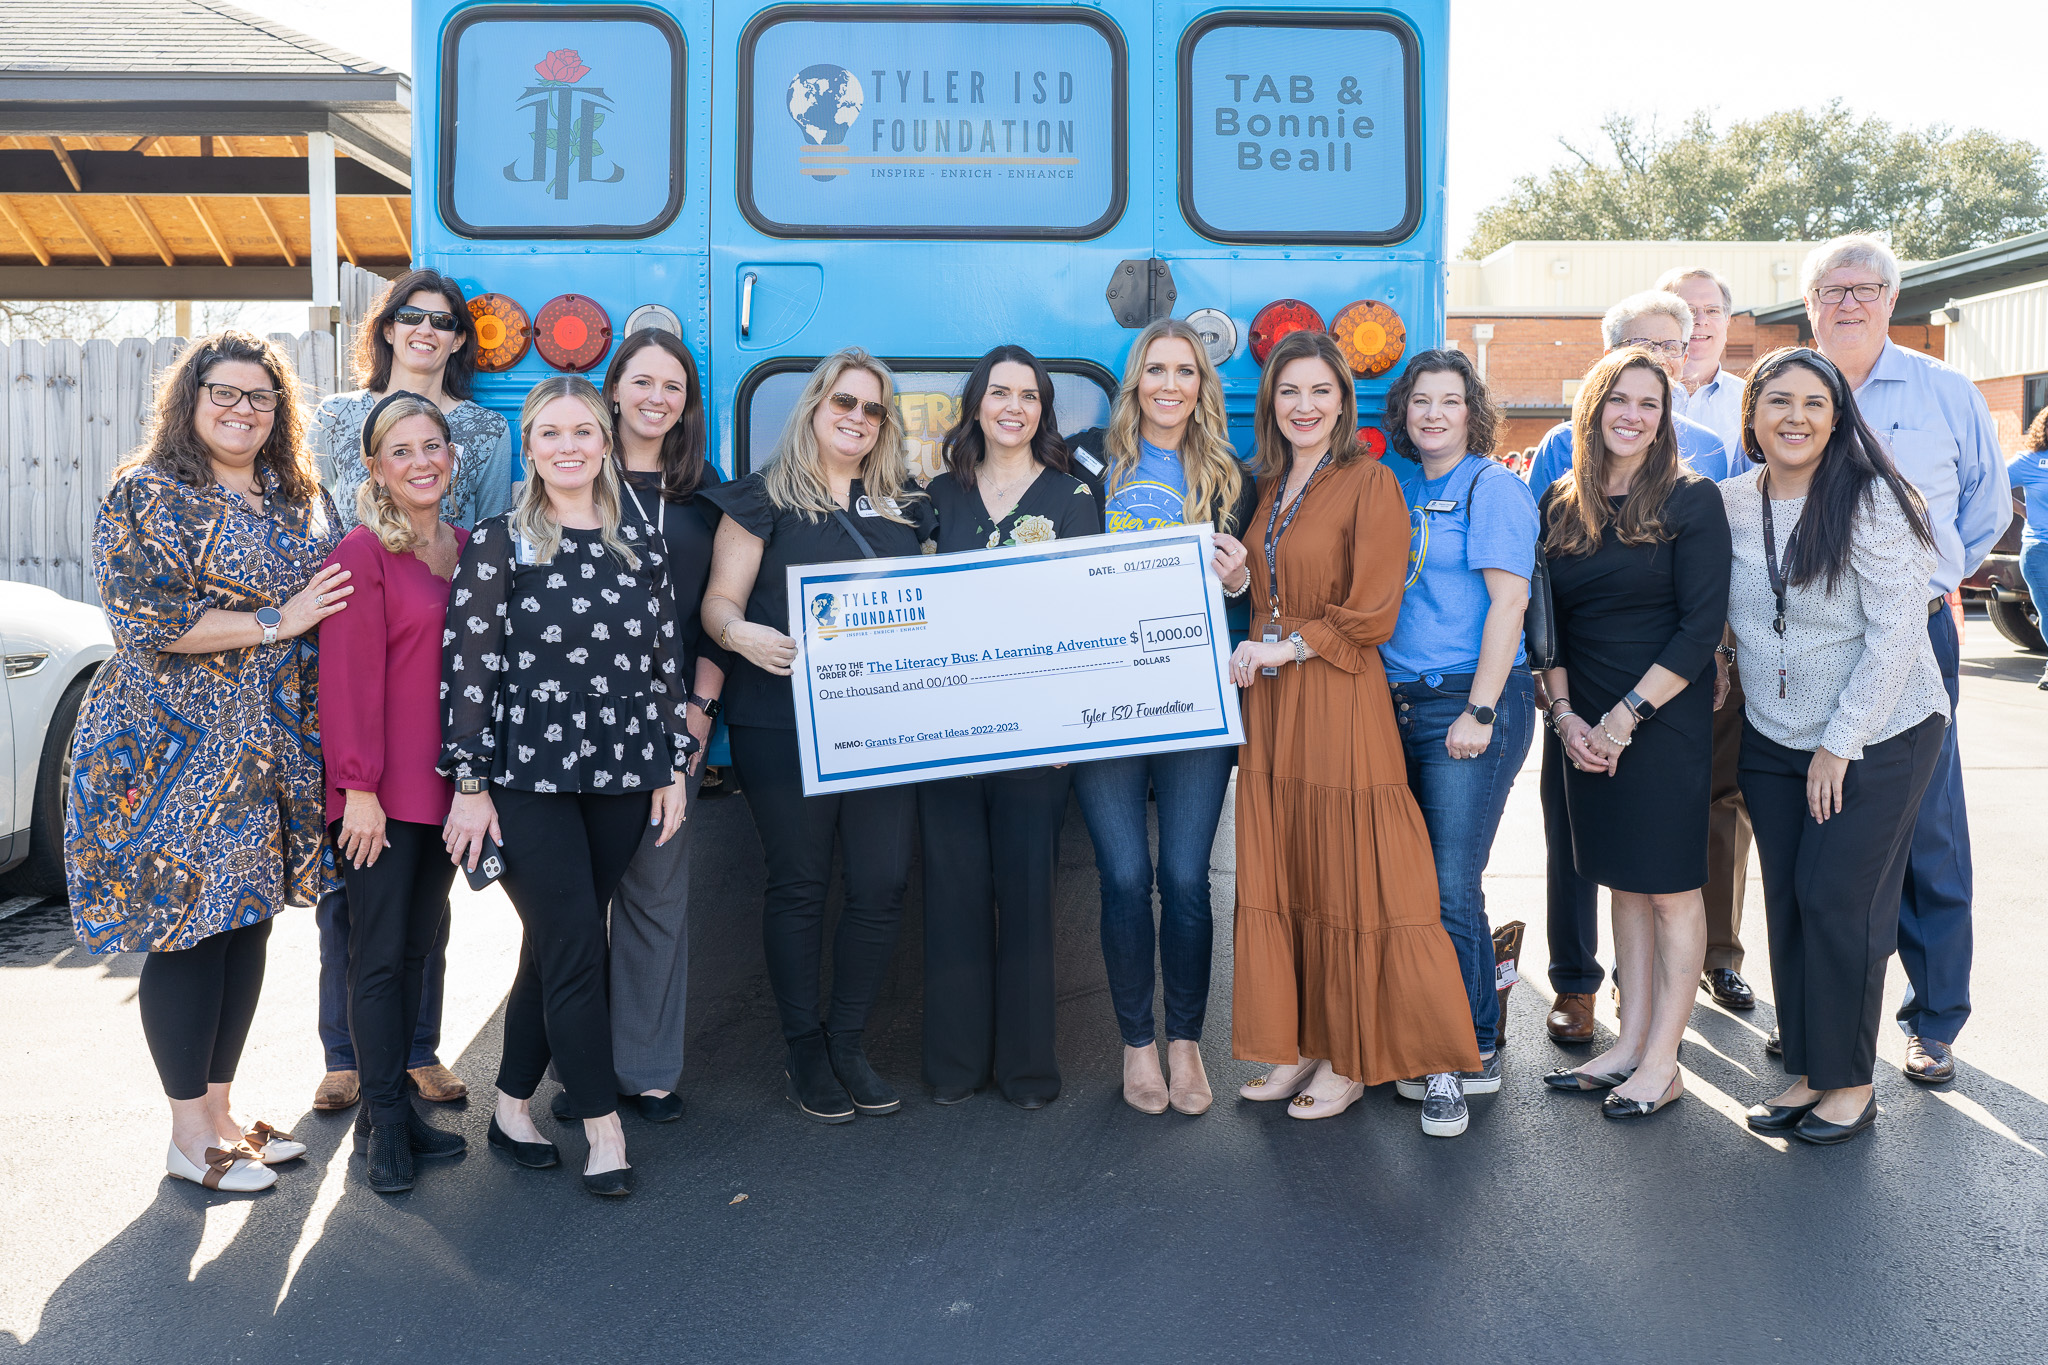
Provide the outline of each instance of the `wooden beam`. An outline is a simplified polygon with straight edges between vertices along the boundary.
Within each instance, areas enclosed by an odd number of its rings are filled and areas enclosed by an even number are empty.
[[[103,266],[110,266],[114,263],[111,254],[85,221],[76,208],[70,196],[59,195],[55,197],[59,207],[100,260]]]
[[[157,136],[151,135],[142,137],[132,146],[127,150],[146,154],[151,153],[155,148],[159,140]]]
[[[400,216],[396,206],[399,201],[391,197],[385,197],[382,202],[395,233],[401,245],[402,252],[409,258],[410,254],[410,239],[404,221]]]
[[[222,234],[213,221],[200,198],[193,196],[187,196],[187,201],[199,219],[209,239],[224,263],[231,267],[235,265],[235,260]]]
[[[42,266],[47,267],[51,265],[52,257],[19,214],[7,197],[0,195],[0,211],[21,237]]]
[[[214,140],[220,153],[224,156],[232,158],[237,155],[232,146],[230,138],[226,136],[220,136]]]
[[[126,205],[166,266],[175,267],[177,263],[173,252],[146,212],[140,200],[133,195],[124,197]]]
[[[74,191],[83,191],[82,181],[77,168],[69,153],[64,147],[60,139],[54,136],[48,136],[46,141],[60,163]]]
[[[287,266],[297,266],[297,260],[288,240],[270,211],[261,198],[251,199],[284,259]]]

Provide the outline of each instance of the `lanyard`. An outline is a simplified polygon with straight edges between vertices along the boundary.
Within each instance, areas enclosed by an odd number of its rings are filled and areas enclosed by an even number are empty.
[[[1764,480],[1759,479],[1759,489],[1762,494],[1762,525],[1767,573],[1775,602],[1773,628],[1782,643],[1779,675],[1779,695],[1781,699],[1787,697],[1787,672],[1783,650],[1783,642],[1786,631],[1788,584],[1785,574],[1781,572],[1777,551],[1771,498]],[[1797,525],[1787,538],[1785,562],[1788,568],[1796,546]]]
[[[648,522],[642,502],[632,484],[621,471],[620,482],[632,499],[644,524]],[[665,530],[666,500],[657,493],[658,517],[652,520],[658,535],[665,541]]]
[[[1280,504],[1286,485],[1284,477],[1281,489],[1276,491],[1264,542],[1265,557],[1269,572],[1269,592],[1271,620],[1279,620],[1279,598],[1277,574],[1277,550],[1279,542],[1291,525],[1315,477],[1331,462],[1331,454],[1326,452],[1319,461],[1290,506],[1284,520],[1279,520]],[[1293,458],[1290,454],[1287,478],[1291,478]]]

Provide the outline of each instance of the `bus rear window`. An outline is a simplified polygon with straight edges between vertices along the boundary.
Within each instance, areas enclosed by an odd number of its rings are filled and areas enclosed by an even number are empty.
[[[1187,223],[1205,236],[1224,242],[1370,244],[1399,242],[1413,233],[1422,215],[1419,77],[1415,38],[1402,24],[1380,16],[1238,13],[1212,14],[1189,28],[1180,45],[1180,196]]]
[[[458,13],[444,35],[439,199],[443,219],[452,230],[474,238],[631,238],[652,235],[672,220],[683,199],[684,38],[668,15],[640,6],[582,6],[548,10],[522,5],[485,7]]]
[[[890,362],[896,383],[896,400],[905,431],[907,459],[913,476],[922,484],[941,471],[941,444],[946,433],[959,418],[960,398],[973,360],[954,362],[924,361]],[[743,419],[737,429],[736,476],[767,464],[816,361],[783,359],[769,362],[749,376],[738,396]],[[1046,361],[1054,386],[1054,424],[1063,436],[1107,425],[1115,382],[1108,372],[1091,363]]]
[[[766,234],[785,237],[956,238],[1088,238],[1107,230],[1121,216],[1126,194],[1125,44],[1112,22],[1083,10],[1004,6],[985,9],[869,8],[830,9],[768,10],[748,27],[740,42],[738,200],[749,221]]]

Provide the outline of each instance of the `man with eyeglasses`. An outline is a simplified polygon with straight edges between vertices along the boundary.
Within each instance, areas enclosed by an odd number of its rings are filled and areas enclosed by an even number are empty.
[[[1807,256],[1802,268],[1802,290],[1816,348],[1842,371],[1868,424],[1886,441],[1896,465],[1925,498],[1937,552],[1937,567],[1928,589],[1928,629],[1953,711],[1958,702],[1959,633],[1944,599],[1984,560],[2012,517],[2009,478],[1988,406],[1977,388],[1959,372],[1932,357],[1900,347],[1888,335],[1901,281],[1898,260],[1883,240],[1854,234],[1823,243]],[[1913,1080],[1938,1085],[1954,1078],[1953,1044],[1970,1012],[1972,865],[1959,754],[1952,721],[1915,825],[1900,910],[1897,948],[1910,985],[1896,1016],[1908,1037],[1906,1074]]]
[[[1547,936],[1550,954],[1549,979],[1556,995],[1545,1025],[1553,1038],[1564,1043],[1591,1043],[1594,1035],[1594,997],[1605,975],[1598,958],[1598,887],[1578,875],[1573,857],[1570,825],[1564,797],[1564,749],[1546,723],[1540,785],[1547,852]],[[1693,312],[1684,299],[1663,289],[1630,295],[1610,308],[1601,320],[1602,339],[1608,351],[1631,346],[1648,349],[1672,381],[1674,427],[1681,461],[1696,473],[1719,482],[1749,468],[1738,444],[1732,453],[1717,432],[1679,412],[1683,370],[1694,330]],[[1754,995],[1740,975],[1739,908],[1726,893],[1717,902],[1709,896],[1709,952],[1703,981],[1717,1001],[1735,1008],[1753,1007]],[[1548,431],[1538,447],[1527,477],[1538,495],[1573,468],[1573,431],[1569,420]]]
[[[1705,267],[1681,267],[1668,271],[1658,279],[1654,289],[1670,292],[1686,302],[1693,318],[1686,355],[1673,390],[1674,411],[1713,430],[1739,464],[1742,448],[1740,436],[1743,377],[1722,368],[1732,307],[1732,289],[1720,275]]]

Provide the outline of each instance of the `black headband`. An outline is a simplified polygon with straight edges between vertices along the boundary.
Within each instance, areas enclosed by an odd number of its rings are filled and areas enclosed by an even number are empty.
[[[364,420],[361,430],[361,453],[365,459],[373,458],[375,453],[372,444],[372,437],[378,417],[385,408],[403,399],[412,399],[432,406],[431,402],[422,395],[410,391],[398,390],[389,394],[375,404]],[[442,422],[445,428],[445,416]]]

